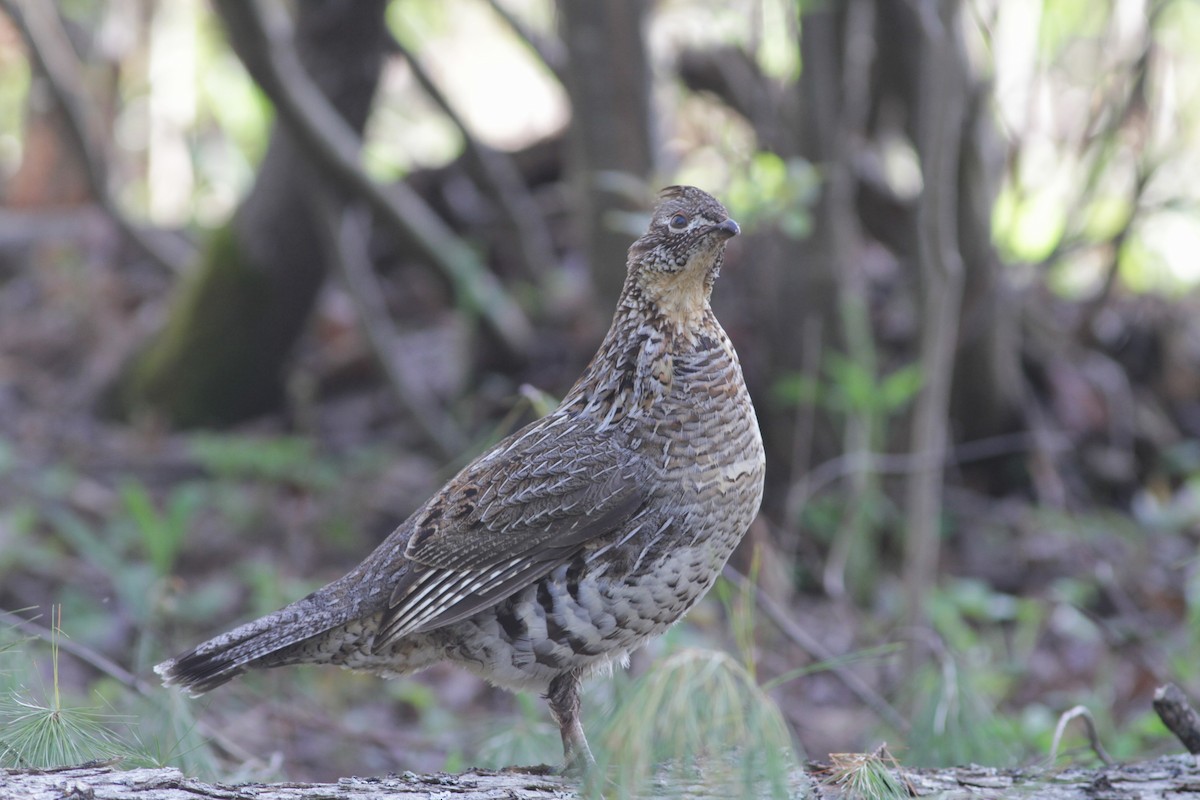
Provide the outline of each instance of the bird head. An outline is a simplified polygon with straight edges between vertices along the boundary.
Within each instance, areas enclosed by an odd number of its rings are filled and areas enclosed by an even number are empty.
[[[627,288],[642,299],[653,304],[662,315],[682,328],[690,328],[707,307],[712,287],[721,267],[726,242],[739,233],[739,227],[720,203],[708,193],[691,186],[671,186],[662,190],[648,229],[629,249]]]

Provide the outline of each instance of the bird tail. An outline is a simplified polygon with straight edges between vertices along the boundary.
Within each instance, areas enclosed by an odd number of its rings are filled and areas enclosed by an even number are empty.
[[[205,693],[257,666],[280,666],[292,662],[280,651],[323,633],[347,621],[350,615],[334,613],[321,599],[321,592],[317,592],[278,611],[250,622],[214,638],[175,658],[169,659],[153,667],[166,686],[179,686],[193,696]]]

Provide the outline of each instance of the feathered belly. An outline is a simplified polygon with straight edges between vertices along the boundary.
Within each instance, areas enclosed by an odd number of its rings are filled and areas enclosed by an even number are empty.
[[[528,588],[471,618],[428,635],[440,642],[447,658],[506,688],[544,690],[554,677],[568,670],[589,674],[625,660],[629,653],[674,624],[709,591],[758,510],[762,489],[761,459],[748,459],[744,462],[731,462],[699,486],[682,488],[678,503],[668,504],[671,510],[645,519],[639,532],[615,544],[584,553]]]
[[[658,562],[653,570],[611,581],[604,573],[572,582],[565,567],[496,606],[452,626],[426,634],[442,644],[444,656],[504,688],[545,690],[553,678],[570,670],[586,675],[626,661],[629,653],[670,627],[711,587],[724,561],[712,548],[682,548]]]

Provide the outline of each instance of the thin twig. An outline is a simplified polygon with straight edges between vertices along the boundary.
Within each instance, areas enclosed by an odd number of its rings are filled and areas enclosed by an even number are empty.
[[[816,403],[809,406],[798,404],[796,409],[790,475],[803,477],[792,481],[785,496],[785,519],[790,526],[798,519],[808,495],[807,490],[810,484],[810,462],[816,422]],[[817,375],[823,346],[822,319],[813,314],[803,322],[802,334],[801,375]]]
[[[60,650],[69,654],[88,664],[125,686],[144,696],[151,696],[152,689],[150,685],[105,656],[64,636],[59,635],[32,620],[23,618],[12,612],[0,609],[0,622],[49,643],[54,643]]]
[[[515,240],[529,274],[539,281],[544,281],[556,261],[551,235],[544,222],[543,216],[512,158],[484,144],[475,136],[466,123],[434,81],[415,54],[394,36],[389,39],[393,49],[405,59],[415,79],[425,93],[442,111],[463,137],[467,159],[477,178],[499,207]]]
[[[1138,108],[1146,101],[1146,84],[1156,52],[1153,33],[1155,20],[1168,4],[1159,2],[1151,5],[1138,55],[1128,64],[1108,64],[1105,79],[1096,82],[1109,87],[1100,103],[1094,103],[1087,122],[1078,128],[1085,138],[1081,154],[1088,167],[1077,197],[1089,198],[1099,193],[1098,185],[1112,172],[1108,169],[1113,156],[1127,145],[1121,134],[1131,121],[1139,118]],[[1063,236],[1050,252],[1036,262],[1035,268],[1040,272],[1066,258],[1078,249],[1108,246],[1114,250],[1109,269],[1110,276],[1119,260],[1119,248],[1145,209],[1142,205],[1145,190],[1156,168],[1146,155],[1146,148],[1139,151],[1135,181],[1130,192],[1130,211],[1120,230],[1106,242],[1096,242],[1085,231],[1089,205],[1083,202],[1070,204],[1064,230],[1079,233]],[[1088,312],[1080,316],[1091,322],[1091,307],[1101,304],[1111,290],[1111,277],[1107,276],[1098,295],[1087,302]],[[1107,51],[1115,56],[1122,48],[1110,47]]]
[[[1089,709],[1081,705],[1077,705],[1060,716],[1053,738],[1048,761],[1052,766],[1057,759],[1058,751],[1067,724],[1076,718],[1082,718],[1091,748],[1106,766],[1111,766],[1115,763],[1099,740],[1094,719]]]
[[[860,677],[839,663],[835,654],[797,624],[783,608],[768,594],[728,564],[723,569],[723,576],[739,587],[742,591],[753,593],[757,606],[787,638],[818,661],[830,663],[830,669],[844,684],[885,722],[896,730],[906,734],[910,731],[911,725],[904,717]]]
[[[374,273],[366,247],[369,237],[369,218],[362,208],[347,207],[343,210],[327,190],[315,185],[312,190],[323,234],[329,245],[327,249],[355,305],[364,336],[387,380],[398,403],[406,410],[432,443],[449,459],[461,455],[467,444],[466,437],[449,415],[444,413],[435,399],[407,374],[394,355],[400,336],[388,314],[382,290]]]
[[[176,240],[174,248],[168,249],[128,219],[111,191],[107,160],[90,131],[86,107],[74,88],[84,86],[83,71],[53,3],[42,0],[0,0],[0,5],[19,30],[40,73],[45,80],[66,124],[66,139],[81,161],[89,188],[97,203],[112,220],[122,234],[156,264],[171,273],[179,273],[195,254],[183,239]]]
[[[788,493],[788,506],[791,520],[807,502],[827,486],[854,472],[867,471],[892,475],[905,475],[932,465],[941,468],[1001,456],[1039,450],[1055,453],[1068,451],[1074,447],[1067,437],[1048,432],[1042,437],[1030,432],[1019,432],[975,440],[957,445],[940,458],[937,454],[908,453],[894,454],[872,452],[846,453],[823,462],[803,476]]]
[[[1135,166],[1136,173],[1134,184],[1130,191],[1129,212],[1119,228],[1108,240],[1105,246],[1110,253],[1102,284],[1093,296],[1084,301],[1077,326],[1077,330],[1089,335],[1094,330],[1097,318],[1108,304],[1118,279],[1122,262],[1122,250],[1144,214],[1143,199],[1147,188],[1156,172],[1158,164],[1140,163]],[[1089,193],[1083,196],[1093,196]]]
[[[290,21],[276,4],[267,5],[271,18],[264,17],[264,6],[257,0],[213,0],[226,26],[232,45],[255,82],[273,102],[280,119],[325,175],[346,191],[365,200],[377,217],[418,248],[421,254],[445,274],[467,305],[478,313],[508,351],[520,355],[528,351],[534,332],[524,312],[470,249],[411,188],[400,182],[384,188],[365,174],[359,161],[361,140],[312,81],[294,49]]]

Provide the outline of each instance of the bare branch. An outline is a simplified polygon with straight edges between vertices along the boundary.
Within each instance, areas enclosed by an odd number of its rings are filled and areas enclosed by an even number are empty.
[[[892,454],[866,451],[846,453],[823,462],[804,474],[789,490],[787,504],[791,519],[815,496],[827,486],[849,475],[863,471],[891,475],[910,475],[918,470],[935,469],[939,472],[948,466],[959,465],[1006,455],[1043,452],[1056,454],[1072,450],[1076,445],[1066,436],[1047,431],[1041,434],[1037,432],[1019,432],[965,442],[941,454],[926,452]]]
[[[1055,730],[1048,759],[1051,766],[1056,761],[1061,740],[1067,726],[1072,720],[1079,718],[1083,720],[1090,746],[1103,763],[1110,766],[1115,763],[1109,755],[1099,740],[1094,718],[1089,709],[1082,705],[1077,705],[1061,715]]]
[[[425,257],[445,274],[471,309],[475,310],[511,353],[525,354],[532,340],[532,328],[526,316],[493,274],[486,270],[472,251],[414,191],[403,183],[383,187],[364,174],[358,159],[361,141],[312,82],[291,44],[290,22],[275,4],[268,6],[270,18],[264,16],[264,7],[256,0],[214,0],[214,5],[225,21],[233,47],[256,82],[274,103],[281,121],[311,155],[323,174],[345,191],[364,198],[375,214],[406,240],[414,243]]]
[[[423,388],[423,384],[409,376],[394,356],[400,337],[388,314],[381,289],[374,273],[366,248],[369,237],[369,217],[362,213],[363,209],[347,208],[343,211],[327,191],[314,186],[314,197],[325,237],[329,244],[327,248],[355,304],[364,336],[385,376],[399,405],[407,410],[426,436],[446,457],[453,458],[462,454],[467,444],[466,438],[454,421]]]
[[[71,87],[82,87],[84,83],[81,65],[63,27],[54,3],[37,0],[0,0],[0,6],[13,21],[23,38],[40,73],[45,79],[66,123],[66,138],[82,163],[89,188],[96,201],[125,237],[155,263],[170,272],[178,273],[195,254],[183,239],[175,239],[170,245],[138,227],[126,216],[110,189],[107,161],[90,131],[86,108],[81,98]]]
[[[823,644],[798,625],[784,609],[768,594],[731,566],[726,565],[722,574],[742,590],[753,593],[757,606],[772,623],[792,642],[819,661],[829,662],[831,671],[858,697],[886,723],[897,731],[907,733],[911,727],[910,723],[903,717],[881,696],[856,674],[837,662],[836,656]]]
[[[422,90],[432,99],[463,136],[468,165],[484,188],[498,205],[518,245],[529,274],[540,281],[544,280],[557,260],[550,235],[542,214],[514,162],[509,156],[493,149],[480,142],[435,83],[418,58],[397,39],[391,37],[392,48],[405,59]]]
[[[799,124],[798,92],[792,84],[778,82],[764,74],[752,56],[741,47],[729,46],[716,48],[695,46],[684,49],[678,57],[677,70],[680,78],[691,91],[712,93],[723,103],[748,121],[755,130],[759,146],[785,157],[794,154],[797,145],[795,132]]]
[[[1191,754],[1200,756],[1200,716],[1191,706],[1186,695],[1175,685],[1169,683],[1156,689],[1153,701],[1153,707],[1159,717],[1167,727],[1180,741]]]

